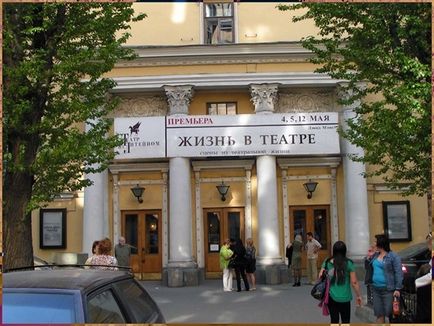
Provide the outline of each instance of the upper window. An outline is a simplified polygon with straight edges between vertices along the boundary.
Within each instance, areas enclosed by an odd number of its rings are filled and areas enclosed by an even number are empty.
[[[234,32],[233,27],[234,23],[233,8],[233,3],[205,3],[205,20],[204,24],[205,28],[205,44],[215,44],[234,43]]]
[[[230,102],[228,103],[207,103],[207,111],[209,115],[237,115],[236,104],[235,102]]]

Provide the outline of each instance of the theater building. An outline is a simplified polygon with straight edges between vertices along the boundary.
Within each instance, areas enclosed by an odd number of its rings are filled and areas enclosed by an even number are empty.
[[[300,38],[317,33],[312,23],[291,23],[291,12],[279,12],[273,3],[252,3],[203,1],[186,3],[138,3],[133,6],[149,16],[145,20],[132,26],[132,37],[128,43],[138,54],[137,60],[119,62],[110,75],[118,83],[109,96],[120,97],[120,105],[113,114],[113,132],[125,139],[108,169],[103,173],[87,176],[95,183],[81,192],[61,195],[46,208],[33,213],[34,254],[50,260],[60,253],[89,253],[94,240],[108,237],[115,242],[122,234],[134,248],[131,263],[134,272],[143,279],[159,279],[170,286],[196,285],[204,278],[214,278],[220,276],[219,247],[225,238],[253,238],[257,250],[258,282],[273,284],[287,282],[285,248],[299,232],[305,238],[309,230],[322,245],[319,261],[330,255],[333,243],[340,239],[347,243],[349,256],[357,261],[365,255],[375,234],[387,232],[393,240],[392,249],[397,250],[424,240],[430,226],[426,197],[403,197],[401,192],[390,190],[381,178],[364,178],[363,174],[373,167],[351,161],[349,154],[363,155],[363,149],[355,146],[339,135],[338,128],[347,128],[347,119],[355,117],[354,106],[340,106],[336,100],[345,95],[341,88],[346,83],[314,72],[315,66],[307,61],[312,54],[301,46]],[[63,230],[60,246],[55,237],[59,230]],[[59,225],[50,230],[50,221]]]

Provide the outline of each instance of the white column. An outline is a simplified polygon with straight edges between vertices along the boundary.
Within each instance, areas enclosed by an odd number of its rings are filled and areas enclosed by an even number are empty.
[[[106,170],[100,173],[90,174],[85,176],[94,183],[90,186],[85,188],[84,193],[83,222],[82,252],[91,255],[92,244],[95,240],[99,240],[109,236],[108,221],[108,172]],[[91,128],[90,124],[86,124],[86,131]]]
[[[102,239],[108,235],[107,210],[105,206],[107,205],[107,189],[108,185],[107,174],[106,170],[100,173],[87,175],[87,178],[93,182],[93,185],[85,188],[84,193],[83,222],[83,243],[82,252],[91,254],[92,243],[96,240]]]
[[[258,184],[257,188],[258,198],[258,243],[259,253],[258,262],[267,265],[281,262],[281,259],[279,247],[279,236],[277,192],[276,165],[276,160],[274,156],[261,156],[257,158],[257,172]]]
[[[169,223],[169,266],[174,267],[185,267],[192,266],[192,217],[191,196],[190,163],[189,159],[185,158],[171,158],[169,165],[169,196],[170,200],[169,209],[170,214]]]
[[[343,157],[344,178],[345,192],[345,240],[348,250],[348,255],[355,259],[361,259],[365,256],[370,244],[369,219],[367,188],[366,180],[363,175],[366,171],[364,163],[356,162],[350,159],[350,155],[364,156],[363,149],[351,143],[345,138],[341,138],[342,151]],[[342,126],[344,131],[348,129],[348,120],[357,118],[354,109],[360,103],[354,103],[350,106],[343,107]],[[341,96],[346,96],[341,91]]]
[[[169,166],[169,257],[168,267],[192,267],[197,265],[193,262],[192,253],[192,215],[191,192],[191,176],[190,161],[188,158],[176,157],[170,159]],[[190,101],[193,94],[193,89],[191,85],[185,86],[164,86],[169,106],[169,114],[177,116],[187,115]]]
[[[276,160],[275,156],[266,155],[257,157],[257,178],[258,182],[257,187],[258,201],[258,263],[262,265],[273,265],[282,263],[279,247],[280,242],[279,235],[277,189]],[[252,97],[251,99],[254,104],[256,114],[272,114],[274,111],[275,102],[276,104],[278,84],[257,84],[250,87]]]

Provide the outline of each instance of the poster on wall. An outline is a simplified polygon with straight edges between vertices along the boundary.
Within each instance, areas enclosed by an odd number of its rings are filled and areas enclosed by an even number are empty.
[[[383,208],[384,228],[388,235],[390,241],[411,241],[412,239],[411,229],[410,210],[410,201],[383,201]]]
[[[66,209],[40,209],[40,249],[62,249],[66,248]]]

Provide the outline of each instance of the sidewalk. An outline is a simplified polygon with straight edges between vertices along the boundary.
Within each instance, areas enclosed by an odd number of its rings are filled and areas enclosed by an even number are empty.
[[[167,323],[301,323],[305,324],[316,323],[330,324],[329,316],[322,316],[322,310],[317,306],[319,302],[310,296],[311,285],[306,285],[302,283],[302,287],[293,287],[287,284],[273,285],[258,284],[256,291],[228,292],[222,292],[222,280],[206,280],[202,285],[195,287],[170,288],[162,286],[159,281],[142,281],[141,283],[155,300],[164,314]],[[351,323],[360,323],[366,322],[355,315],[355,303],[352,302]]]

